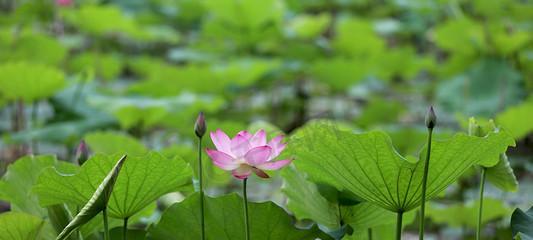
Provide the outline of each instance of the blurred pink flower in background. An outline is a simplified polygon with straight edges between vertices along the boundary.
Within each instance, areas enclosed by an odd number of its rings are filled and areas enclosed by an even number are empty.
[[[70,6],[73,2],[73,0],[56,0],[56,4],[60,6]]]
[[[223,131],[219,130],[210,133],[211,139],[218,150],[208,149],[206,150],[215,165],[225,170],[231,170],[233,176],[239,179],[246,179],[253,172],[258,176],[264,178],[270,178],[263,170],[277,170],[289,164],[293,160],[287,159],[285,160],[273,161],[283,150],[286,146],[282,142],[283,136],[277,136],[267,143],[267,138],[264,130],[260,130],[253,135],[246,131],[241,131],[231,140]]]

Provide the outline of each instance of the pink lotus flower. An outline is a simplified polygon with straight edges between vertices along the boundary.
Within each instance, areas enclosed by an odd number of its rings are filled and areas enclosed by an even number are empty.
[[[217,128],[217,132],[210,132],[211,139],[218,150],[206,149],[207,153],[210,157],[215,165],[225,170],[231,170],[233,176],[239,179],[246,179],[253,172],[258,176],[264,178],[270,178],[263,170],[277,170],[289,164],[292,160],[288,159],[285,160],[273,161],[283,150],[285,145],[282,141],[284,136],[277,136],[267,143],[267,138],[264,130],[260,130],[253,135],[246,131],[240,131],[232,140],[221,130]]]

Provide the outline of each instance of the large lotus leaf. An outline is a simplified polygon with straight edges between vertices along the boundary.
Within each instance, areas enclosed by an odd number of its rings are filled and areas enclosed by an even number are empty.
[[[260,240],[313,240],[317,238],[326,239],[331,239],[319,230],[316,226],[310,229],[296,229],[291,218],[283,209],[271,202],[258,203],[248,202],[249,212],[250,235],[251,239]],[[216,198],[205,197],[205,224],[207,231],[206,239],[229,240],[240,240],[245,238],[244,231],[243,200],[236,194],[231,194]],[[199,194],[195,194],[190,196],[182,202],[174,204],[165,211],[159,223],[149,228],[149,235],[150,239],[170,240],[175,239],[200,239],[200,212],[198,206]]]
[[[178,158],[168,159],[155,152],[151,152],[143,156],[130,156],[124,165],[115,185],[108,207],[110,216],[120,218],[130,217],[164,194],[175,190],[189,182],[191,175],[190,169],[184,161]],[[121,155],[112,155],[96,154],[87,161],[76,175],[65,175],[51,168],[46,170],[39,178],[34,190],[38,194],[41,205],[45,206],[63,203],[70,203],[76,205],[83,205],[88,201],[98,185]]]
[[[2,50],[0,53],[0,60],[5,61],[28,61],[50,65],[58,65],[64,58],[66,56],[67,50],[60,42],[53,38],[42,34],[36,34],[27,32],[23,32],[17,37],[8,38],[10,39],[5,42],[0,42],[0,47]]]
[[[424,161],[418,161],[413,157],[404,158],[396,152],[389,137],[385,133],[378,131],[361,134],[354,134],[350,132],[339,130],[331,124],[319,123],[307,127],[296,134],[293,140],[289,142],[289,151],[297,157],[294,163],[298,169],[306,172],[313,181],[326,183],[334,186],[340,190],[347,190],[364,199],[392,211],[408,211],[420,205],[421,185],[424,165]],[[434,140],[432,144],[432,148],[427,185],[427,199],[434,197],[450,185],[474,164],[488,157],[505,152],[508,146],[514,145],[514,139],[504,132],[490,134],[484,138],[468,136],[464,134],[457,134],[450,139],[444,141]],[[425,150],[420,153],[421,158],[426,155]]]
[[[520,235],[522,240],[529,240],[533,239],[533,207],[526,212],[523,212],[521,209],[517,208],[513,213],[511,219],[511,226],[513,237]]]
[[[443,206],[435,204],[430,204],[427,210],[427,216],[432,219],[433,222],[438,223],[445,223],[451,226],[458,227],[467,226],[473,229],[477,226],[477,215],[479,207],[479,202],[478,200],[474,202],[470,202],[466,204],[460,203]],[[503,202],[497,199],[489,198],[485,197],[483,201],[483,205],[482,224],[498,218],[505,217],[509,215],[511,211]]]
[[[49,97],[58,91],[62,89],[65,83],[63,72],[55,68],[39,64],[35,64],[22,62],[16,63],[8,63],[0,65],[0,97],[9,100],[16,100],[21,99],[27,102]]]
[[[88,222],[96,216],[101,212],[106,211],[108,204],[110,198],[117,179],[124,163],[126,159],[126,155],[123,155],[114,165],[111,169],[106,175],[104,179],[98,184],[98,186],[90,198],[81,209],[77,214],[67,225],[60,233],[55,240],[63,240],[69,237],[72,232],[78,227],[83,225]]]
[[[88,145],[90,150],[95,153],[101,153],[112,154],[116,153],[132,155],[138,155],[147,153],[148,149],[141,142],[134,138],[128,135],[122,133],[116,132],[107,131],[105,132],[94,132],[86,134],[84,138]]]
[[[497,115],[496,120],[504,128],[510,132],[517,140],[523,138],[533,131],[533,125],[531,119],[533,119],[533,98],[532,98],[518,105],[508,108],[503,112]]]
[[[499,161],[495,166],[486,169],[486,174],[487,180],[495,186],[505,191],[509,191],[514,192],[518,189],[518,182],[510,165],[508,158],[506,154],[500,154]]]
[[[44,222],[43,220],[35,216],[24,213],[10,212],[0,214],[0,240],[32,240],[39,239],[40,232]]]

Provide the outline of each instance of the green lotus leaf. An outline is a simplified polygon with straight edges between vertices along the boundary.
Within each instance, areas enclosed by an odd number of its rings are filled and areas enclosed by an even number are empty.
[[[316,226],[309,229],[299,229],[294,227],[292,220],[283,209],[271,202],[257,203],[253,203],[249,202],[249,214],[251,239],[258,240],[313,240],[320,237],[325,240],[330,238],[319,230]],[[214,198],[206,197],[205,202],[205,221],[207,232],[206,239],[229,240],[238,240],[245,239],[244,233],[243,200],[236,194],[230,194],[220,197]],[[150,239],[158,240],[189,239],[200,239],[200,213],[198,205],[199,198],[199,194],[193,194],[182,202],[174,204],[164,212],[159,223],[150,227],[148,232]]]
[[[44,221],[40,218],[29,214],[16,212],[8,212],[6,213],[0,214],[0,240],[32,240],[39,239],[41,228],[43,227]]]
[[[380,131],[358,134],[340,130],[326,122],[311,125],[298,132],[290,142],[288,149],[296,158],[294,163],[298,169],[307,173],[312,181],[321,182],[335,186],[339,190],[348,190],[369,202],[373,203],[391,211],[408,211],[420,205],[421,186],[424,161],[414,161],[400,155],[396,152],[388,135]],[[450,185],[474,164],[488,157],[505,152],[508,146],[515,145],[512,137],[504,132],[490,134],[486,137],[474,137],[463,134],[457,134],[450,139],[443,141],[433,140],[427,185],[427,199],[433,198]],[[425,149],[419,156],[425,156]]]
[[[191,180],[191,170],[185,162],[178,158],[168,159],[154,151],[142,156],[129,156],[122,169],[122,173],[118,178],[108,205],[109,216],[117,218],[127,218],[142,210],[148,205],[164,194],[177,190]],[[68,203],[81,206],[88,201],[98,185],[113,166],[116,160],[121,155],[112,155],[96,154],[85,163],[77,174],[64,175],[52,168],[46,170],[39,178],[34,190],[38,194],[41,205],[46,206],[62,203]]]
[[[63,72],[55,68],[44,65],[33,63],[20,62],[16,63],[6,63],[0,65],[0,97],[9,100],[23,100],[27,102],[31,102],[39,99],[46,98],[51,96],[63,88],[65,84]]]

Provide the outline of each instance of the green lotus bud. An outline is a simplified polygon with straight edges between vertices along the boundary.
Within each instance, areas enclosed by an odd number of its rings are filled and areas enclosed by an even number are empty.
[[[427,128],[432,129],[434,128],[437,122],[436,116],[434,110],[432,106],[429,109],[425,118],[425,124]]]
[[[206,126],[205,117],[203,112],[200,112],[196,120],[194,128],[195,133],[200,139],[205,134],[206,130]]]

